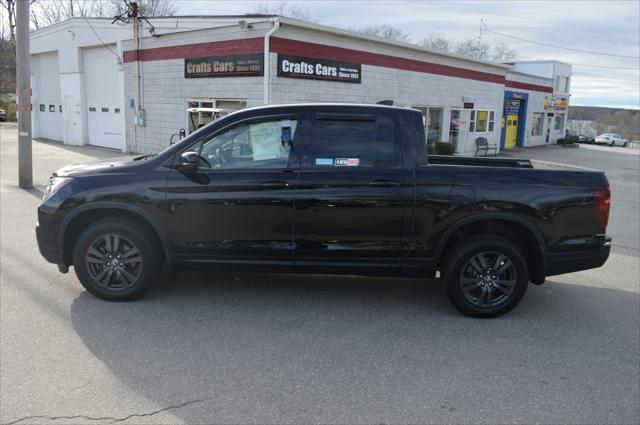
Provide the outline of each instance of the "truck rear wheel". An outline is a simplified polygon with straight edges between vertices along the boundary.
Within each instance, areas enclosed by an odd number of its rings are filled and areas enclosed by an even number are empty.
[[[76,243],[73,252],[74,268],[79,281],[87,291],[100,298],[111,301],[122,301],[136,299],[143,295],[152,285],[156,279],[161,266],[160,253],[153,236],[143,228],[123,219],[109,219],[99,221],[91,225],[81,234]]]
[[[456,244],[447,256],[443,269],[443,277],[448,297],[456,308],[466,315],[483,318],[496,317],[506,313],[516,306],[525,294],[528,284],[528,270],[526,262],[522,254],[514,244],[508,240],[498,236],[485,234],[473,236]]]

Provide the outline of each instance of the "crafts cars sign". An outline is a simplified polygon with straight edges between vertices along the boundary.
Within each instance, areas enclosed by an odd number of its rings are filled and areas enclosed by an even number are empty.
[[[358,64],[321,59],[286,55],[278,54],[278,77],[309,79],[331,81],[353,83],[361,83],[361,65]]]
[[[250,76],[263,76],[263,54],[242,54],[244,55],[221,56],[190,58],[185,59],[185,65],[184,74],[185,78],[233,77]]]

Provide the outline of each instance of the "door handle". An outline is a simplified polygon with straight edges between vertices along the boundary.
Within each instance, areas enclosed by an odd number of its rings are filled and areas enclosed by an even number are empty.
[[[268,189],[272,190],[288,188],[289,184],[283,181],[268,181],[270,182],[265,182],[260,185],[264,189]]]
[[[378,187],[382,188],[387,187],[394,187],[398,186],[398,183],[393,181],[387,180],[376,180],[369,182],[369,186],[374,187]]]

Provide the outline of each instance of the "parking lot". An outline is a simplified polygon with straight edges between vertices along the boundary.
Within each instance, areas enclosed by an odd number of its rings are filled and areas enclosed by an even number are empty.
[[[62,165],[117,155],[104,149],[74,147],[34,141],[34,189],[26,191],[17,187],[17,134],[15,126],[3,124],[0,128],[1,164],[0,423],[150,423],[639,423],[640,413],[640,154],[629,149],[602,147],[563,148],[558,146],[534,148],[508,154],[605,170],[612,186],[613,204],[609,230],[614,244],[610,260],[600,269],[552,277],[542,286],[531,286],[519,307],[499,319],[481,320],[465,317],[452,308],[437,280],[206,272],[190,271],[162,281],[157,289],[139,302],[107,303],[85,293],[72,272],[64,275],[39,255],[33,230],[42,188],[51,172]]]

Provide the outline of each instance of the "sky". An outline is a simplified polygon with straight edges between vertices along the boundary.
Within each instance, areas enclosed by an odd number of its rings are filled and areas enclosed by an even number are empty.
[[[464,0],[460,1],[432,0],[355,0],[324,0],[287,1],[298,7],[319,24],[344,28],[358,28],[373,25],[391,25],[408,32],[415,42],[433,33],[440,33],[448,38],[459,41],[479,37],[481,18],[488,30],[542,43],[557,45],[569,48],[629,57],[608,56],[543,46],[483,31],[482,41],[493,46],[505,42],[520,55],[516,60],[555,59],[573,64],[571,105],[618,107],[640,109],[640,0],[617,1],[611,0],[587,1],[568,0],[564,1],[519,0],[501,1]],[[262,3],[282,4],[277,2],[233,0],[180,0],[178,14],[242,14],[255,12]]]

